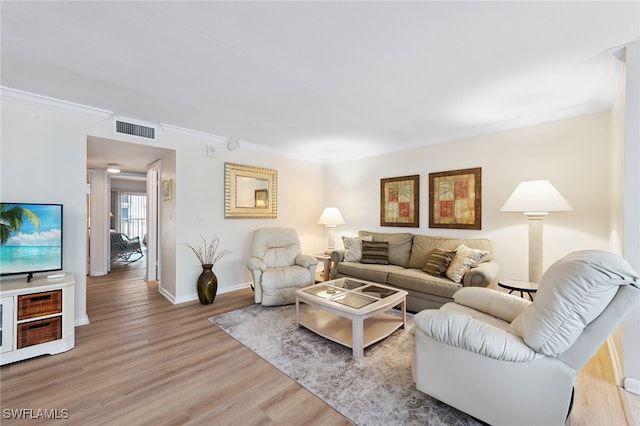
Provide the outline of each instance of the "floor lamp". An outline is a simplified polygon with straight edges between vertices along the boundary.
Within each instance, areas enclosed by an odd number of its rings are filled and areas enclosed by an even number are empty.
[[[543,221],[548,212],[569,211],[574,210],[563,197],[548,180],[522,181],[502,207],[500,212],[522,212],[527,216],[529,225],[529,282],[539,283],[542,275],[543,263]]]
[[[341,225],[345,224],[344,219],[338,208],[334,207],[326,207],[318,220],[318,224],[322,224],[327,227],[328,235],[328,248],[325,254],[330,254],[331,251],[335,249],[335,229],[337,225]]]

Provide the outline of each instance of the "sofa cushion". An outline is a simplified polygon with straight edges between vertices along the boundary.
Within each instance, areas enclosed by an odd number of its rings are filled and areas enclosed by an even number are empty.
[[[514,319],[509,330],[523,338],[526,344],[536,351],[549,356],[556,356],[569,348],[576,340],[588,324],[601,314],[616,294],[620,285],[640,285],[638,275],[624,259],[611,253],[586,249],[569,254],[552,265],[542,276],[535,302]]]
[[[446,250],[439,248],[435,248],[431,253],[427,259],[426,265],[421,269],[427,273],[434,276],[443,276],[447,269],[450,263],[453,259],[455,255],[455,251]]]
[[[392,265],[364,264],[357,262],[340,262],[335,266],[337,271],[338,276],[342,275],[369,281],[378,282],[383,284],[388,282],[388,276],[389,272],[394,271],[403,270],[402,266]]]
[[[389,243],[389,263],[395,265],[406,267],[408,266],[412,248],[413,234],[409,233],[377,233],[366,231],[359,231],[358,236],[372,236],[374,241],[385,241]],[[420,266],[420,268],[425,265],[426,257]]]
[[[456,292],[462,288],[462,284],[455,283],[444,277],[437,277],[426,273],[421,270],[412,268],[408,269],[402,269],[394,271],[390,271],[387,279],[387,283],[400,288],[417,292],[430,294],[451,299]]]
[[[342,236],[345,251],[344,252],[344,261],[353,262],[360,262],[362,258],[362,241],[372,241],[372,236],[364,237],[350,237]]]
[[[492,259],[492,245],[490,240],[481,238],[479,239],[462,239],[441,237],[437,237],[421,235],[414,235],[408,267],[419,269],[423,268],[427,260],[430,253],[436,248],[441,248],[447,250],[455,250],[455,248],[462,244],[468,247],[485,251],[489,254],[485,260],[488,261]]]
[[[446,271],[446,276],[456,283],[461,282],[464,275],[470,268],[476,266],[483,258],[487,256],[487,252],[481,250],[473,249],[462,244],[455,249],[456,254]]]

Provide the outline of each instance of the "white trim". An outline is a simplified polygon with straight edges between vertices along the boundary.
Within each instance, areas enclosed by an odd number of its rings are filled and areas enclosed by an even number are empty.
[[[145,276],[145,281],[153,281],[161,279],[161,274],[159,253],[161,253],[161,231],[159,222],[161,215],[160,189],[162,166],[162,160],[157,160],[147,166],[146,180],[147,198],[147,228],[148,232],[147,251],[147,260]]]
[[[640,395],[640,380],[635,379],[630,377],[625,377],[623,381],[623,388],[627,391],[635,394]]]
[[[11,88],[0,86],[0,99],[12,102],[53,110],[78,113],[104,120],[111,118],[114,114],[112,111],[105,110],[76,103],[62,100]]]
[[[612,366],[615,383],[619,387],[623,386],[623,379],[624,381],[622,366],[620,362],[620,356],[618,352],[612,336],[606,339],[606,343],[608,348]]]
[[[193,130],[164,123],[160,123],[159,126],[164,131],[176,133],[191,136],[199,137],[207,139],[217,143],[226,143],[228,140],[228,138],[204,132]]]
[[[179,304],[193,301],[198,299],[197,293],[193,293],[182,297],[176,298],[162,290],[160,292],[169,300],[174,304]],[[251,287],[252,282],[247,282],[234,285],[229,287],[219,288],[217,294],[222,294],[231,292]]]
[[[252,283],[251,280],[250,282],[242,283],[234,285],[235,286],[226,287],[219,289],[218,293],[221,294],[227,293],[247,288],[251,287]]]
[[[167,299],[173,304],[176,304],[176,300],[175,297],[163,288],[160,285],[158,291]]]
[[[625,128],[624,163],[623,251],[624,257],[634,269],[640,270],[640,225],[637,219],[640,214],[640,125],[637,118],[640,114],[640,41],[635,41],[626,46]],[[627,316],[623,323],[623,344],[622,348],[624,364],[625,390],[628,385],[640,394],[640,365],[638,361],[640,357],[640,334],[638,330],[640,326],[640,306],[636,305]]]
[[[90,324],[89,318],[88,315],[85,314],[84,316],[77,318],[75,318],[74,326],[76,327]]]

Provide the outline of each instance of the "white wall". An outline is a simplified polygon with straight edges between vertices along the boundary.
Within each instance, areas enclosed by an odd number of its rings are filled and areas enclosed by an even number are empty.
[[[142,174],[142,179],[135,179],[135,180],[124,178],[116,177],[119,175],[111,175],[110,180],[110,187],[111,191],[133,192],[146,193],[146,176]]]
[[[170,300],[177,302],[197,299],[195,281],[201,270],[195,258],[180,243],[198,243],[200,235],[211,236],[216,233],[221,241],[221,248],[233,250],[214,267],[219,283],[219,293],[249,285],[251,278],[246,266],[252,233],[258,227],[284,226],[297,228],[303,248],[307,252],[320,251],[324,246],[323,226],[315,224],[323,208],[323,166],[293,160],[279,156],[240,149],[234,152],[227,151],[222,144],[218,146],[216,158],[206,157],[206,146],[217,142],[198,136],[159,129],[157,141],[151,142],[113,133],[113,124],[107,113],[53,100],[29,96],[2,89],[2,121],[0,153],[0,198],[14,202],[47,202],[64,204],[64,268],[76,277],[76,324],[88,323],[86,303],[86,240],[87,232],[86,209],[86,156],[87,136],[93,136],[160,147],[176,151],[163,160],[162,179],[174,179],[174,199],[168,202],[162,202],[162,250],[161,291]],[[278,219],[224,219],[224,161],[276,169],[278,173]]]
[[[62,203],[64,207],[63,265],[66,272],[74,273],[76,284],[76,304],[75,308],[76,324],[82,324],[87,322],[85,302],[86,294],[86,259],[87,231],[86,208],[87,179],[86,156],[86,137],[88,129],[95,120],[87,115],[79,115],[45,109],[38,109],[22,104],[5,102],[3,97],[1,116],[2,123],[0,149],[0,199],[12,202],[29,202]]]
[[[177,152],[177,162],[176,197],[178,201],[178,243],[201,244],[200,234],[209,240],[214,234],[220,238],[222,248],[231,250],[232,254],[221,259],[214,269],[218,278],[219,292],[234,289],[241,285],[248,285],[251,280],[246,264],[249,256],[252,233],[256,228],[277,226],[296,228],[304,251],[310,253],[323,250],[323,226],[315,224],[324,207],[323,196],[323,166],[296,161],[261,152],[253,152],[245,149],[229,152],[222,145],[217,149],[216,158],[205,157],[206,143],[201,144],[192,144]],[[278,217],[274,219],[224,219],[224,162],[228,162],[274,169],[278,171]],[[196,297],[194,282],[202,271],[193,255],[186,247],[178,246],[176,254],[178,261],[178,287],[177,296],[179,300]]]
[[[327,166],[325,194],[327,203],[340,208],[347,224],[338,228],[337,235],[352,235],[361,229],[389,231],[405,231],[439,236],[486,237],[492,240],[496,259],[500,266],[500,278],[528,279],[528,224],[524,215],[517,213],[500,213],[499,209],[522,180],[549,179],[575,209],[571,212],[551,213],[544,221],[544,268],[569,252],[582,249],[609,249],[610,113],[600,113],[561,121],[443,144],[435,145],[361,160]],[[429,229],[428,224],[428,173],[469,168],[482,167],[482,230]],[[379,203],[380,179],[407,175],[420,174],[420,228],[392,228],[379,226]]]
[[[163,230],[161,243],[163,252],[162,291],[171,301],[180,302],[196,298],[195,281],[201,270],[197,262],[181,242],[198,243],[200,235],[220,237],[221,247],[233,251],[216,265],[220,293],[247,285],[251,278],[246,268],[252,232],[259,227],[284,226],[297,228],[305,252],[322,251],[326,243],[325,229],[315,223],[325,205],[339,206],[347,223],[337,229],[337,245],[341,246],[340,235],[354,235],[360,229],[415,232],[424,234],[490,238],[494,242],[495,256],[501,268],[500,277],[527,279],[527,222],[523,215],[512,213],[500,213],[499,209],[521,180],[548,178],[574,207],[574,212],[552,213],[545,219],[544,268],[570,251],[589,248],[617,251],[612,242],[612,200],[620,199],[612,171],[613,159],[611,113],[602,113],[371,158],[323,167],[261,152],[252,152],[245,149],[229,152],[220,143],[215,158],[206,157],[206,148],[212,141],[202,137],[160,130],[157,141],[149,142],[114,134],[109,115],[97,111],[93,114],[71,106],[65,111],[6,94],[3,88],[0,151],[0,199],[18,202],[40,202],[63,203],[65,207],[64,254],[65,269],[76,277],[76,324],[86,323],[86,144],[88,135],[157,146],[175,150],[175,157],[165,159],[176,166],[163,168],[162,179],[174,178],[174,200],[162,203]],[[483,218],[481,231],[428,229],[428,173],[471,167],[482,167]],[[224,219],[224,161],[278,169],[278,219]],[[420,208],[420,228],[380,228],[379,223],[379,179],[410,174],[421,175]],[[624,196],[637,206],[638,196],[631,185]],[[638,158],[630,162],[638,171]]]
[[[159,288],[162,294],[170,300],[175,303],[177,302],[178,283],[176,252],[176,237],[178,218],[176,214],[178,202],[176,187],[176,161],[177,153],[174,151],[170,151],[161,158],[161,164],[160,183],[162,189],[165,181],[172,180],[171,187],[171,200],[164,200],[164,193],[159,200],[160,207],[158,244],[160,248],[159,259]]]
[[[640,271],[640,199],[640,122],[638,118],[640,114],[640,42],[637,41],[627,46],[626,59],[625,118],[624,205],[624,256],[636,270]],[[624,323],[624,362],[623,369],[625,389],[640,394],[640,343],[640,306],[636,305]]]

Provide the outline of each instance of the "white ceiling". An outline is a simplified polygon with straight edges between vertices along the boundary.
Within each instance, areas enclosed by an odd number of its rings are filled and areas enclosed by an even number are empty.
[[[457,139],[523,125],[610,109],[622,65],[610,54],[623,45],[640,37],[640,2],[628,2],[250,2],[14,2],[2,1],[2,86],[108,110],[120,116],[185,128],[226,138],[239,139],[243,145],[321,162],[339,161]]]

